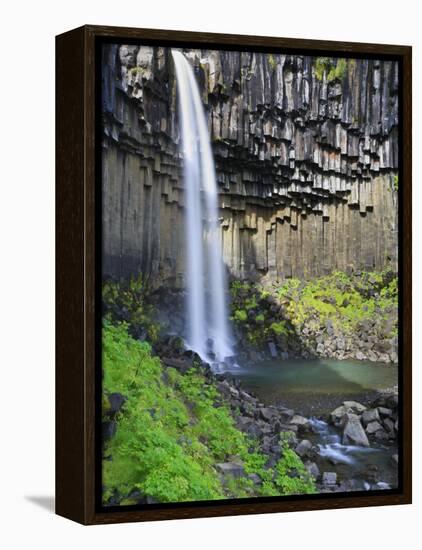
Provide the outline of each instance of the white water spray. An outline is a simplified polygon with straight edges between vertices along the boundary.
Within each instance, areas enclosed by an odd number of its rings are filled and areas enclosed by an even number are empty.
[[[187,301],[188,345],[204,359],[209,360],[211,350],[215,355],[215,361],[219,363],[233,355],[225,295],[227,286],[222,256],[221,236],[218,219],[218,195],[214,164],[208,129],[198,87],[192,67],[181,52],[172,50],[176,70],[181,126],[184,167],[184,180],[186,196],[187,282],[188,297]]]

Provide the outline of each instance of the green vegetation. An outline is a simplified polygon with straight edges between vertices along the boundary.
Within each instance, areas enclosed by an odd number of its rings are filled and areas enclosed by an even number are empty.
[[[113,323],[122,322],[128,323],[130,334],[138,338],[142,336],[147,339],[152,343],[156,342],[161,328],[159,323],[155,322],[154,308],[149,302],[149,289],[141,274],[137,277],[132,277],[128,280],[114,281],[105,281],[103,284],[102,294],[103,298],[103,312],[105,319]]]
[[[306,348],[307,335],[318,334],[330,323],[337,335],[350,336],[358,334],[362,327],[367,331],[369,325],[375,325],[375,331],[380,339],[395,337],[398,331],[397,322],[397,274],[390,269],[379,272],[361,272],[351,275],[340,272],[306,281],[302,281],[296,278],[288,279],[281,285],[274,285],[265,289],[255,284],[236,281],[231,284],[232,306],[232,319],[245,338],[246,342],[255,347],[262,348],[270,340],[277,341],[284,350],[290,346],[299,351]]]
[[[328,57],[318,57],[314,64],[315,75],[318,80],[322,81],[324,77],[324,73],[326,74],[326,78],[328,82],[332,82],[336,80],[341,81],[344,77],[346,73],[347,69],[347,62],[345,58],[340,58],[336,60]]]
[[[268,340],[275,336],[279,337],[283,335],[287,337],[291,334],[293,328],[288,321],[280,319],[276,319],[270,314],[269,309],[274,305],[274,300],[269,291],[259,286],[248,282],[234,281],[231,285],[232,309],[232,319],[240,328],[246,332],[247,339],[250,344],[255,346],[259,346],[263,344]]]
[[[273,54],[268,54],[267,58],[268,60],[268,62],[272,71],[275,71],[277,64],[275,57]]]
[[[283,452],[281,458],[273,468],[266,467],[267,456],[257,450],[255,441],[236,428],[229,409],[224,403],[214,384],[198,369],[193,368],[183,375],[173,368],[164,368],[158,358],[153,356],[149,343],[137,341],[129,335],[127,324],[113,325],[105,320],[103,330],[103,384],[104,420],[109,419],[108,395],[118,392],[126,398],[123,408],[116,415],[117,429],[115,435],[105,443],[103,467],[104,502],[108,503],[112,498],[123,504],[135,503],[134,492],[162,502],[198,500],[253,496],[271,496],[283,494],[310,493],[315,492],[314,483],[300,459],[289,447],[285,438],[281,442]],[[245,476],[234,478],[228,476],[221,478],[214,464],[225,461],[235,461],[243,465]],[[257,474],[263,482],[259,485],[254,484],[247,474]]]
[[[399,181],[399,177],[398,175],[394,175],[393,178],[393,186],[396,192],[397,190],[398,192]]]
[[[376,319],[382,320],[388,318],[390,313],[397,309],[397,275],[387,268],[384,272],[364,272],[351,276],[342,272],[338,272],[306,282],[302,282],[297,279],[287,280],[277,291],[279,299],[285,303],[287,315],[293,325],[299,330],[306,323],[312,328],[318,328],[330,320],[334,326],[346,334],[356,330],[359,323]],[[397,321],[392,328],[392,335],[397,334]]]

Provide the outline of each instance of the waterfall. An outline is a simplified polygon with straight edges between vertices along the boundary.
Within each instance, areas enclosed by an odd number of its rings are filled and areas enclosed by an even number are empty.
[[[187,342],[190,348],[197,352],[203,359],[219,363],[233,355],[227,309],[226,298],[227,284],[222,257],[221,235],[218,218],[218,194],[214,164],[207,124],[198,86],[191,66],[182,53],[176,50],[171,50],[176,69],[183,156],[184,164],[184,181],[186,196],[187,290],[187,321],[188,325]]]

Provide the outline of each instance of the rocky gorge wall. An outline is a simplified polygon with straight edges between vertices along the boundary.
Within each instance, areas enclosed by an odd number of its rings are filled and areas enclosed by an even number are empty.
[[[358,269],[379,269],[397,262],[398,82],[398,65],[393,61],[349,60],[290,55],[202,50],[184,51],[194,66],[208,120],[218,178],[224,260],[232,276],[282,281],[286,277],[314,277],[338,269],[348,272]],[[169,48],[103,45],[102,96],[103,134],[103,249],[104,275],[118,276],[143,272],[156,285],[182,286],[185,269],[183,167],[180,153],[175,73]]]

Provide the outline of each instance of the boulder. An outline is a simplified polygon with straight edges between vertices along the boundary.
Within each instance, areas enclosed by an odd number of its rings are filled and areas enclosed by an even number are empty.
[[[355,413],[361,413],[366,410],[366,406],[358,402],[354,401],[345,401],[344,400],[343,405],[350,408]]]
[[[308,472],[314,479],[318,479],[320,476],[320,472],[318,467],[316,463],[315,462],[307,461],[305,464],[305,466]]]
[[[380,422],[380,418],[378,409],[370,409],[368,410],[367,410],[362,413],[361,420],[364,426],[367,426],[369,423],[374,422]]]
[[[226,462],[224,463],[216,463],[215,466],[218,472],[224,476],[230,476],[236,478],[240,478],[245,476],[245,472],[244,469],[243,464],[235,462]]]
[[[117,429],[117,423],[113,420],[111,421],[106,421],[102,423],[102,433],[103,441],[111,439],[115,434]]]
[[[353,414],[346,414],[343,420],[344,429],[343,427],[343,444],[354,444],[360,446],[369,447],[369,441],[365,432],[362,426],[358,416]]]
[[[322,475],[322,481],[323,485],[325,485],[332,486],[336,484],[337,480],[337,474],[334,472],[324,472]]]
[[[249,480],[250,480],[256,485],[262,485],[262,481],[261,477],[257,474],[253,473],[254,474],[250,474],[247,476]]]
[[[366,410],[365,406],[355,401],[345,401],[342,405],[338,407],[330,413],[330,418],[331,422],[338,426],[342,424],[342,421],[345,415],[350,413],[354,414],[361,413]]]
[[[383,425],[386,430],[390,435],[394,435],[395,430],[395,426],[393,421],[389,418],[384,418],[383,421]]]
[[[260,409],[259,410],[260,414],[263,419],[267,421],[269,421],[276,417],[278,413],[277,409],[276,409],[269,407],[264,407]]]
[[[126,400],[126,397],[119,393],[111,393],[108,397],[109,405],[110,403],[110,408],[108,412],[115,413],[119,411],[122,407]]]
[[[325,350],[324,344],[320,343],[318,343],[316,349],[316,353],[322,355],[320,354],[324,354]]]
[[[369,435],[374,435],[377,431],[382,429],[382,428],[381,424],[377,421],[372,421],[368,423],[366,427],[366,433]]]
[[[291,419],[289,423],[294,426],[297,426],[297,428],[306,429],[310,426],[309,420],[306,418],[300,415],[295,414]]]
[[[383,429],[379,429],[375,434],[375,438],[379,441],[386,441],[390,439],[390,438],[389,434]]]
[[[312,444],[309,440],[305,439],[301,441],[300,441],[298,445],[296,446],[295,451],[300,457],[304,457],[308,455],[312,448]]]
[[[379,407],[377,408],[380,416],[385,417],[391,417],[393,413],[392,409],[385,407]]]

